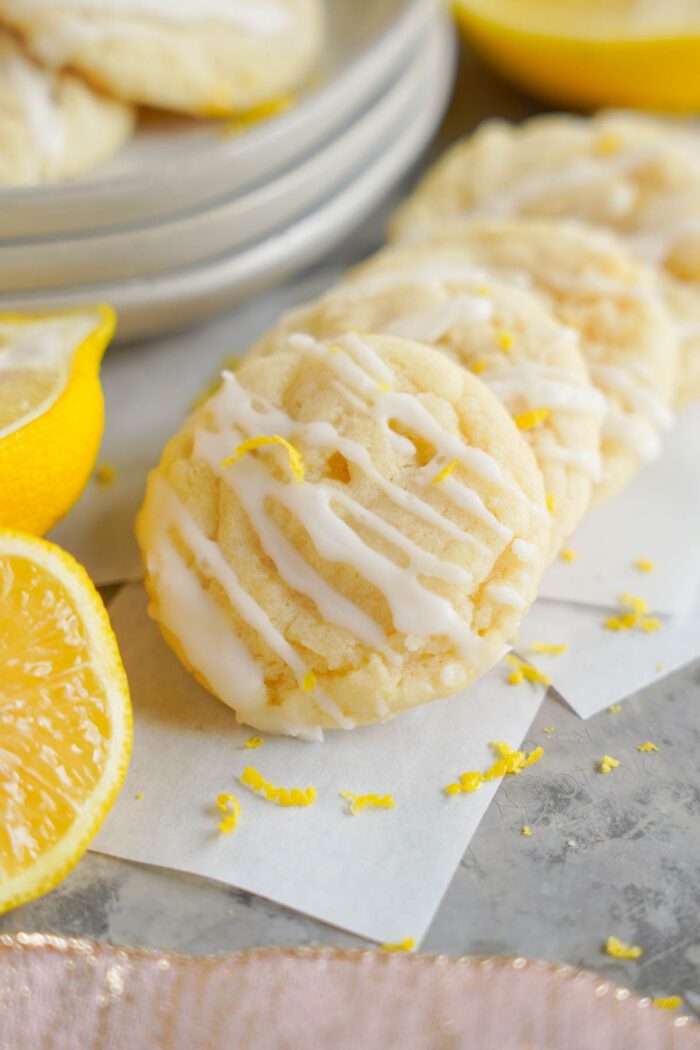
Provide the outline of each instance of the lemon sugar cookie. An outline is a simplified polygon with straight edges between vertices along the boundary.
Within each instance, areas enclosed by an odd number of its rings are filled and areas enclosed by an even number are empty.
[[[603,471],[594,491],[594,503],[608,498],[629,481],[644,464],[656,458],[661,448],[661,432],[672,423],[670,407],[676,387],[678,347],[677,331],[654,278],[648,268],[635,260],[615,236],[579,225],[521,220],[477,220],[457,226],[431,243],[437,252],[437,245],[457,245],[471,260],[472,264],[539,295],[559,321],[579,332],[579,346],[587,363],[592,381],[605,398],[601,451]]]
[[[542,474],[552,514],[551,555],[555,554],[564,539],[573,531],[590,504],[592,486],[601,479],[600,437],[604,403],[600,394],[593,388],[573,330],[558,324],[532,295],[493,280],[475,267],[470,255],[455,245],[437,249],[421,245],[384,251],[352,270],[343,284],[318,301],[288,313],[252,353],[270,353],[295,330],[323,339],[354,329],[389,333],[430,343],[479,376],[503,402],[531,446]]]
[[[321,0],[0,0],[0,16],[24,37],[30,50],[41,62],[53,68],[73,67],[98,87],[131,102],[203,116],[225,116],[254,108],[296,88],[319,53],[324,32]]]
[[[0,33],[0,186],[33,185],[77,176],[99,164],[119,149],[130,135],[134,124],[134,111],[128,106],[98,94],[74,75],[46,71],[31,60],[11,37]]]
[[[431,348],[393,337],[349,335],[324,343],[297,334],[271,356],[248,359],[190,419],[166,447],[159,467],[151,474],[137,529],[145,564],[152,613],[180,658],[213,693],[234,709],[239,720],[261,730],[320,739],[323,727],[342,728],[386,720],[403,710],[459,691],[498,660],[535,595],[550,537],[542,480],[530,449],[501,405],[482,383]]]
[[[400,207],[391,226],[395,239],[423,239],[440,227],[450,229],[459,218],[570,218],[606,227],[624,236],[631,251],[659,267],[671,311],[677,320],[681,346],[676,398],[679,405],[700,394],[700,134],[689,124],[650,118],[639,114],[610,111],[588,118],[565,115],[537,117],[517,127],[501,121],[486,122],[475,134],[453,146],[425,177],[415,194]]]

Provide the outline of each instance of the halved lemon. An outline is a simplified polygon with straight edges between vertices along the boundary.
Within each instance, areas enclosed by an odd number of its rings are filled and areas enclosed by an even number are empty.
[[[104,425],[104,402],[99,379],[100,361],[115,329],[115,313],[108,307],[100,307],[33,316],[0,314],[0,525],[43,535],[74,505],[88,480],[98,453]]]
[[[128,684],[105,607],[84,569],[70,556],[51,543],[13,530],[0,529],[0,914],[51,889],[77,862],[101,825],[123,781],[130,755],[132,723]]]
[[[558,104],[588,107],[618,106],[687,112],[700,108],[700,10],[694,0],[454,0],[456,14],[468,40],[503,74],[534,93]]]

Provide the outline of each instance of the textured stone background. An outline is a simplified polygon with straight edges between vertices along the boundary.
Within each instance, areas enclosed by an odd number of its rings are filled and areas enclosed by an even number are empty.
[[[689,1006],[700,1008],[700,661],[632,698],[617,716],[606,712],[584,723],[550,694],[533,728],[530,740],[544,743],[547,758],[523,775],[503,784],[456,873],[422,948],[429,953],[521,955],[563,961],[601,972],[616,982],[646,994],[683,994]],[[361,945],[356,938],[249,895],[201,879],[88,854],[55,892],[0,919],[0,934],[21,930],[51,931],[196,953],[222,952],[261,945],[332,944],[342,946]],[[434,152],[485,115],[523,116],[535,111],[535,105],[510,90],[471,61],[463,61],[456,99]],[[324,283],[323,277],[361,257],[378,245],[388,209],[384,208],[333,258],[333,266],[300,280],[303,291]],[[618,962],[603,955],[601,945],[610,933],[644,947],[642,960]],[[604,751],[620,759],[623,764],[608,777],[595,773],[596,762]],[[640,754],[635,748],[648,739],[659,745],[660,753]],[[532,826],[532,838],[519,834],[524,823]],[[557,727],[552,736],[541,733],[545,724]]]

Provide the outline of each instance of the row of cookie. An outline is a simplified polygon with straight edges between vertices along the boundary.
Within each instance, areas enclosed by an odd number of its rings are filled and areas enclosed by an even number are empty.
[[[0,0],[0,21],[7,27],[0,37],[0,135],[4,144],[0,159],[0,185],[24,185],[76,176],[106,159],[126,141],[135,125],[137,104],[205,117],[229,116],[260,107],[296,89],[320,53],[324,33],[323,0],[79,0]]]
[[[677,385],[678,333],[656,274],[612,234],[568,222],[473,218],[469,225],[442,227],[419,243],[391,246],[350,273],[336,290],[283,318],[169,445],[149,487],[139,526],[153,613],[184,663],[245,722],[263,730],[315,736],[321,729],[383,720],[410,706],[457,692],[491,666],[514,636],[546,565],[591,504],[616,492],[657,450]],[[408,203],[394,227],[400,229],[415,203]]]

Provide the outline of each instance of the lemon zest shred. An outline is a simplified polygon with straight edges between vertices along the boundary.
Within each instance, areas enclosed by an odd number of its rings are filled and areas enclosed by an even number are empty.
[[[247,740],[245,745],[246,749],[256,749],[263,745],[264,741],[261,737],[257,736],[252,736]]]
[[[543,732],[547,734],[551,734],[555,732],[555,726],[551,725],[543,727]]]
[[[597,767],[599,773],[604,774],[608,774],[612,772],[612,770],[620,765],[620,761],[608,755],[603,755]]]
[[[610,155],[618,152],[621,146],[621,142],[619,136],[612,132],[604,132],[596,139],[593,145],[594,152],[599,155]]]
[[[408,952],[414,950],[416,946],[415,938],[409,937],[400,942],[392,943],[384,943],[380,944],[380,950],[387,952]]]
[[[219,822],[218,827],[223,834],[230,834],[236,830],[240,816],[241,811],[239,803],[235,796],[231,794],[222,793],[217,796],[217,806],[226,816]]]
[[[661,997],[657,997],[653,998],[652,1003],[657,1009],[672,1010],[678,1009],[684,1002],[683,997],[678,995],[671,995],[673,996]]]
[[[655,568],[655,564],[651,560],[643,558],[635,559],[634,565],[640,572],[647,573],[653,572]]]
[[[310,805],[316,801],[317,794],[315,788],[310,786],[305,789],[295,788],[288,789],[276,786],[264,778],[260,772],[253,767],[247,766],[244,770],[239,779],[246,786],[255,792],[263,794],[267,800],[283,807],[299,806],[304,807]]]
[[[302,687],[305,692],[312,693],[316,687],[317,681],[315,674],[311,671],[309,671],[303,676],[302,683]]]
[[[622,704],[613,704],[608,707],[608,712],[612,714],[619,714],[622,710]]]
[[[605,953],[613,958],[629,960],[639,959],[643,954],[643,949],[639,946],[626,944],[614,936],[609,936],[606,941],[604,947]]]
[[[221,467],[225,468],[239,461],[244,455],[261,447],[278,444],[284,447],[288,455],[290,468],[297,484],[303,483],[304,477],[304,465],[302,456],[298,449],[282,436],[276,434],[271,436],[261,435],[244,440],[236,449],[233,455],[226,458],[221,462]]]
[[[526,680],[535,683],[540,683],[548,686],[552,683],[550,677],[533,666],[521,660],[513,654],[509,654],[506,658],[506,662],[515,668],[508,677],[509,684],[514,685],[520,685]]]
[[[566,562],[573,562],[577,560],[578,556],[577,552],[570,548],[562,548],[559,553],[560,559]]]
[[[546,504],[547,508],[550,514],[555,512],[557,508],[557,502],[556,498],[552,492],[548,492],[545,494]]]
[[[431,478],[431,484],[437,484],[445,480],[449,476],[451,475],[458,463],[457,459],[453,459],[444,466],[435,477]]]
[[[640,752],[658,752],[661,750],[657,745],[650,741],[648,741],[640,745],[638,745],[637,750]]]
[[[543,407],[526,411],[515,416],[514,420],[518,428],[522,430],[529,430],[533,429],[546,420],[550,414],[550,408],[544,405]]]
[[[471,372],[476,375],[482,374],[488,367],[488,361],[484,359],[478,359],[471,364],[470,369]]]
[[[521,834],[526,837],[532,837],[532,830],[529,825],[525,825],[521,827]]]
[[[533,652],[550,655],[562,655],[568,651],[568,643],[554,644],[540,642],[534,641],[530,647]]]
[[[377,385],[378,390],[383,393],[387,393],[391,391],[391,387],[388,383],[383,383]]]
[[[514,344],[514,336],[512,332],[501,329],[496,334],[496,339],[498,347],[505,352],[509,352],[512,348]]]
[[[621,608],[629,610],[621,615],[612,616],[603,621],[603,626],[609,630],[616,631],[638,629],[645,633],[661,630],[663,626],[662,622],[657,618],[649,615],[649,607],[646,601],[641,597],[627,593],[622,593],[618,599]]]
[[[392,794],[380,795],[375,793],[363,794],[359,794],[349,791],[341,791],[340,796],[349,801],[349,814],[354,815],[368,808],[387,809],[394,809],[396,804]]]
[[[116,481],[117,475],[116,467],[111,462],[104,462],[97,467],[94,477],[97,484],[103,487],[109,487]]]
[[[474,792],[480,788],[481,784],[508,775],[517,775],[524,769],[540,760],[545,753],[541,746],[536,747],[529,755],[525,752],[514,749],[504,742],[496,741],[490,744],[497,756],[497,760],[483,773],[476,771],[470,771],[462,773],[457,781],[447,785],[444,789],[446,794],[451,795]]]
[[[142,800],[144,796],[143,792],[140,792],[135,795],[135,799],[138,800]]]

